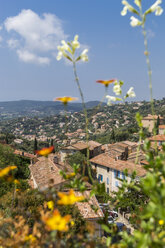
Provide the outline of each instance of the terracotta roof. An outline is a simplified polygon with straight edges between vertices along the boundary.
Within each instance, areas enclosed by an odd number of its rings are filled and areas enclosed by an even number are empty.
[[[71,145],[72,147],[77,149],[78,150],[82,150],[87,149],[88,145],[89,145],[89,149],[92,150],[97,147],[101,146],[102,144],[99,143],[94,141],[90,141],[89,141],[87,146],[87,143],[85,142],[78,142],[74,144]]]
[[[60,170],[67,170],[68,172],[68,167],[61,164],[57,164],[53,163],[52,158],[50,158],[54,156],[50,156],[47,160],[47,158],[43,157],[38,158],[38,162],[30,166],[29,167],[31,172],[31,176],[34,180],[34,186],[36,182],[36,186],[40,189],[44,189],[48,187],[49,187],[51,181],[51,185],[57,185],[64,182],[65,181],[61,175],[59,174]],[[69,166],[70,170],[69,172],[73,170]]]
[[[73,147],[79,150],[83,150],[87,148],[87,144],[84,142],[78,142],[74,144],[72,144]]]
[[[101,148],[104,152],[105,149],[105,151],[109,151],[110,147],[114,144],[105,144],[101,146]]]
[[[152,136],[150,139],[149,137],[149,140],[154,141],[165,141],[165,135],[163,134],[161,135]]]
[[[40,157],[38,162],[35,164],[30,166],[32,177],[29,181],[30,185],[35,188],[35,183],[36,183],[39,189],[42,190],[47,189],[50,184],[50,180],[53,180],[53,183],[51,183],[51,186],[55,186],[55,187],[62,183],[66,182],[66,180],[61,177],[59,173],[60,170],[63,166],[63,170],[67,169],[69,168],[72,172],[72,168],[67,165],[55,164],[52,162],[53,156],[49,156],[49,158],[47,159],[43,158],[45,157]],[[104,216],[102,211],[99,206],[98,202],[95,196],[92,196],[88,202],[80,202],[76,203],[77,206],[80,212],[80,213],[84,219],[98,219],[103,217]],[[83,194],[85,198],[89,200],[90,194],[90,190],[87,190]],[[76,196],[83,195],[79,191],[75,191]],[[92,208],[92,205],[99,209],[96,213]],[[90,189],[91,185],[87,182],[87,187]],[[70,190],[67,187],[66,191]],[[52,168],[54,169],[52,171],[51,167]]]
[[[87,142],[89,143],[89,149],[92,150],[97,147],[99,147],[103,145],[95,141],[90,140],[92,141]]]
[[[84,219],[90,219],[103,218],[104,216],[103,212],[102,211],[99,206],[98,202],[95,196],[92,196],[90,199],[90,191],[85,191],[83,194],[86,199],[89,199],[88,202],[80,202],[76,203],[76,205],[78,208],[80,212]],[[97,208],[98,208],[97,212],[94,211],[91,206],[92,206],[92,205]],[[82,194],[83,193],[77,192],[76,191],[76,195],[78,195],[78,196]]]
[[[114,143],[114,146],[120,147],[124,148],[129,146],[128,145],[122,142],[121,142]]]
[[[126,169],[127,169],[128,173],[131,174],[135,171],[136,171],[137,175],[140,176],[144,176],[146,174],[146,170],[144,169],[142,165],[137,164],[130,162],[121,160],[117,160],[117,161],[109,156],[108,154],[104,153],[103,153],[91,159],[90,160],[91,163],[93,163],[101,165],[105,167],[111,168],[116,170],[123,171]]]
[[[159,128],[165,129],[165,125],[159,125]]]
[[[148,116],[144,117],[143,120],[150,120],[157,119],[158,117],[158,115],[152,115],[148,114]],[[162,118],[159,114],[159,119],[163,119],[163,116]]]
[[[129,146],[134,147],[132,146],[136,146],[139,145],[135,142],[127,141],[123,141],[121,142]]]
[[[23,151],[17,150],[16,151],[15,149],[14,154],[22,156],[29,158],[36,158],[37,156],[33,154],[28,153]]]
[[[71,145],[68,146],[60,148],[62,149],[60,150],[76,150],[76,148]]]
[[[149,161],[143,160],[139,162],[142,164],[147,165],[150,164],[147,162]]]

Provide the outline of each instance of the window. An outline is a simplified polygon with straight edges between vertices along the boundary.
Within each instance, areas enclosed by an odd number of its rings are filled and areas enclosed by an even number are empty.
[[[114,170],[114,177],[116,178],[120,178],[120,171]]]
[[[125,180],[126,178],[124,172],[122,172],[122,179]]]
[[[99,174],[98,177],[99,182],[103,182],[103,175]]]
[[[107,192],[109,195],[109,188],[107,188]]]
[[[118,171],[114,170],[114,177],[117,178],[117,172]]]
[[[120,178],[120,171],[117,171],[117,178]]]
[[[107,185],[109,185],[109,178],[107,176]]]
[[[111,169],[107,168],[107,172],[111,171],[109,170]]]
[[[115,186],[118,187],[118,181],[115,181]]]

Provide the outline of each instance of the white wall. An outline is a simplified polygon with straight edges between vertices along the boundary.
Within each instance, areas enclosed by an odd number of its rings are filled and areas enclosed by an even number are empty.
[[[97,178],[99,177],[99,174],[103,175],[103,181],[101,182],[105,183],[106,192],[108,187],[109,189],[109,193],[116,191],[115,192],[119,191],[118,190],[118,188],[116,185],[116,181],[118,184],[118,186],[122,186],[121,185],[122,182],[116,178],[115,179],[114,169],[110,168],[109,167],[109,172],[107,171],[107,167],[101,166],[102,165],[98,165],[96,166]],[[130,182],[131,179],[129,175],[128,175],[126,179]],[[122,179],[122,172],[120,172],[120,179]],[[107,183],[107,178],[109,178],[109,186]],[[95,168],[95,166],[96,165],[92,164],[93,168]]]

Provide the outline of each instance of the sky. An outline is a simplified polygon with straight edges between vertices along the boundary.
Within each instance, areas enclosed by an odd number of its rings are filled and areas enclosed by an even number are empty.
[[[81,46],[79,52],[88,47],[89,62],[77,62],[77,70],[81,85],[86,101],[102,99],[104,92],[104,86],[95,82],[100,79],[104,80],[114,78],[124,81],[123,92],[126,93],[129,88],[133,87],[136,94],[136,98],[130,100],[149,100],[149,87],[146,63],[144,53],[144,42],[142,32],[140,27],[131,27],[130,22],[131,12],[124,16],[120,16],[123,6],[120,0],[11,0],[0,0],[0,101],[25,100],[48,100],[52,101],[55,97],[64,96],[80,97],[74,78],[72,65],[64,60],[57,61],[56,58],[58,52],[57,47],[63,39],[67,41],[73,40],[74,36],[78,33]],[[157,16],[153,13],[147,16],[146,26],[152,71],[153,81],[153,95],[155,99],[162,99],[165,95],[165,30],[164,26],[165,22],[165,11],[161,16]],[[156,1],[153,0],[143,0],[143,8],[146,9]],[[114,95],[110,85],[108,95]],[[128,0],[129,3],[135,6],[133,0]],[[165,1],[160,5],[165,9]]]

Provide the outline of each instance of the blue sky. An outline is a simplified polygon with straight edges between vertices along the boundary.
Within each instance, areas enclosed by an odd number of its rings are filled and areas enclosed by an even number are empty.
[[[63,61],[56,61],[57,50],[56,47],[62,39],[72,40],[75,34],[79,34],[79,40],[83,47],[89,47],[89,63],[79,63],[77,67],[80,81],[86,100],[97,100],[101,99],[104,93],[104,89],[102,85],[94,83],[99,79],[108,79],[115,78],[125,81],[124,88],[125,93],[132,86],[133,86],[137,96],[135,100],[148,100],[149,96],[148,79],[144,54],[144,46],[142,33],[140,27],[132,28],[129,23],[130,13],[123,17],[120,14],[123,7],[120,0],[31,0],[0,0],[0,23],[2,28],[0,32],[0,80],[1,84],[0,97],[0,101],[27,99],[36,100],[51,100],[58,96],[69,96],[80,97],[74,80],[72,67]],[[153,76],[153,92],[154,98],[159,99],[164,98],[165,86],[164,80],[165,76],[165,33],[164,29],[165,17],[165,11],[161,16],[149,15],[146,23]],[[155,2],[154,0],[143,0],[145,9]],[[108,94],[113,95],[111,86]],[[128,1],[133,5],[133,0]],[[165,7],[164,1],[161,7]]]

